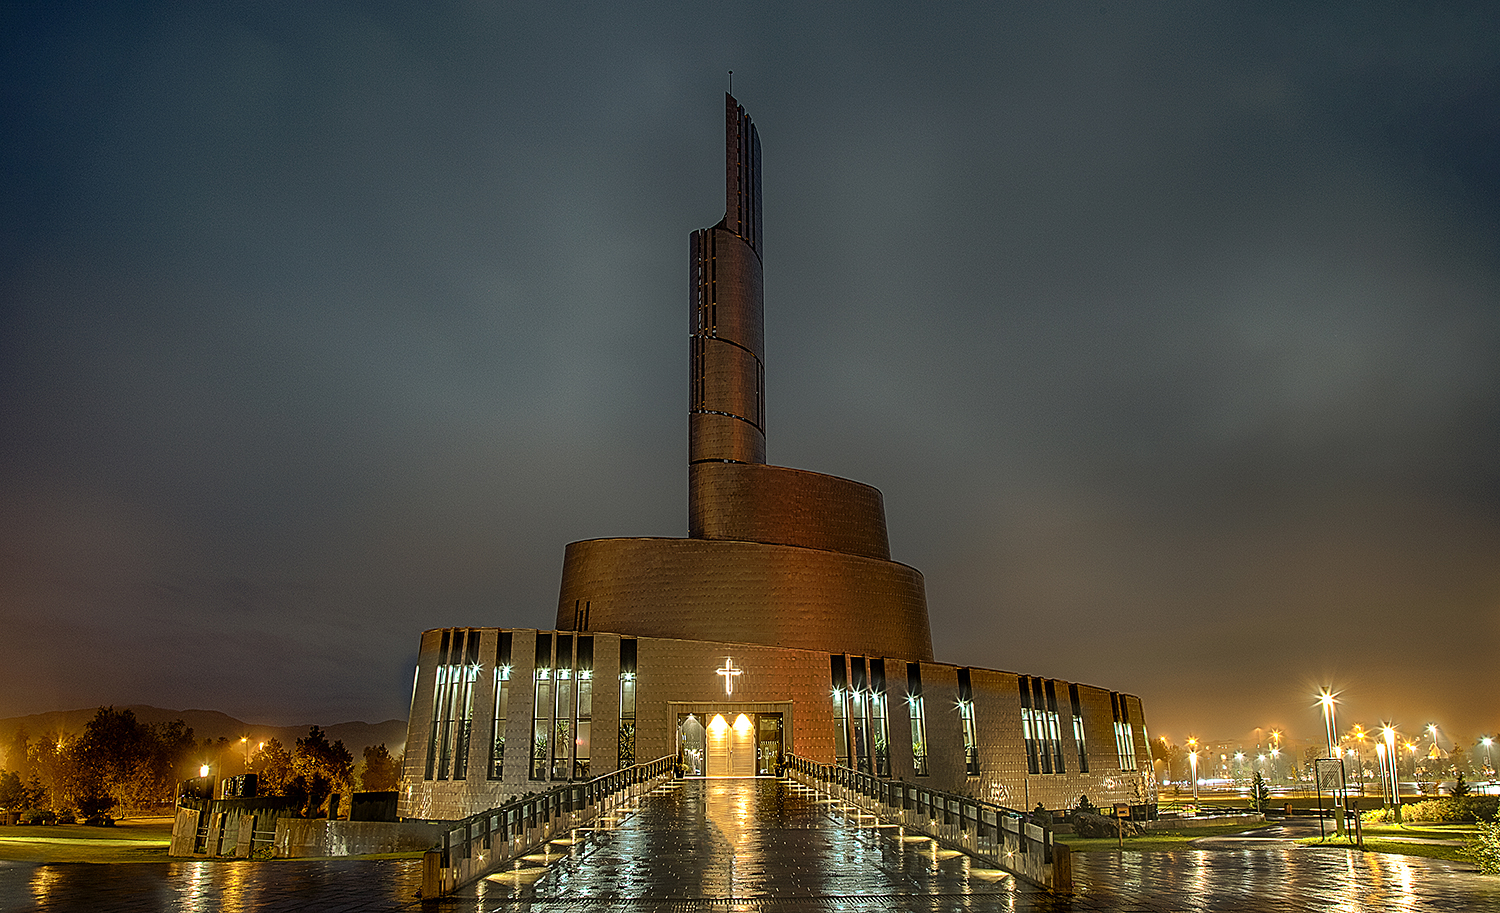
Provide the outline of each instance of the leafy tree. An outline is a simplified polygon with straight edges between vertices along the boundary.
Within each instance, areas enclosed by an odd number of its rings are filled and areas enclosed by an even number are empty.
[[[25,798],[25,788],[18,773],[8,771],[0,771],[0,808],[13,809],[20,809],[26,807]]]
[[[8,744],[6,752],[6,760],[8,768],[23,780],[27,778],[30,772],[30,746],[28,734],[24,726],[18,728]]]
[[[385,745],[382,743],[374,746],[365,746],[363,753],[363,764],[360,775],[362,788],[367,791],[389,791],[397,789],[399,785],[402,764],[400,759],[394,758],[390,755]]]
[[[298,739],[293,754],[293,774],[309,777],[320,774],[329,782],[331,788],[337,790],[347,790],[352,787],[353,758],[340,740],[330,744],[319,726],[311,726],[308,737]]]
[[[251,769],[257,773],[260,779],[259,788],[261,793],[268,795],[287,795],[287,786],[292,777],[292,756],[277,739],[271,737],[251,758]]]

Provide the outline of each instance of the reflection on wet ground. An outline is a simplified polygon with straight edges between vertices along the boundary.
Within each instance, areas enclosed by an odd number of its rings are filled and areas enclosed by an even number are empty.
[[[948,911],[1266,911],[1272,913],[1383,911],[1463,913],[1500,910],[1500,878],[1481,877],[1471,867],[1418,858],[1279,845],[1156,853],[1093,852],[1074,856],[1075,896],[1056,898],[916,836],[841,812],[838,804],[784,780],[677,781],[645,801],[635,814],[573,836],[444,900],[423,902],[415,896],[421,875],[415,860],[137,863],[102,866],[0,863],[0,911],[91,911],[427,911],[453,913],[614,909],[653,911]]]

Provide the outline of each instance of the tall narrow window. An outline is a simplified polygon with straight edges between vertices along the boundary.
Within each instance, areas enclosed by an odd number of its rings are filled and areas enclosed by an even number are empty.
[[[1044,691],[1048,745],[1051,753],[1054,772],[1061,774],[1066,771],[1065,762],[1061,740],[1061,729],[1056,697],[1055,682],[1051,680],[1045,680]]]
[[[1121,771],[1133,771],[1137,768],[1133,736],[1133,728],[1130,721],[1128,708],[1123,697],[1117,693],[1111,692],[1111,701],[1117,750]]]
[[[574,746],[574,728],[576,721],[575,687],[573,649],[573,636],[558,634],[557,639],[554,684],[554,693],[556,704],[554,712],[554,736],[552,740],[552,751],[551,778],[555,780],[567,780],[572,771],[572,750]]]
[[[871,771],[871,756],[869,740],[869,733],[866,667],[864,657],[850,657],[850,686],[849,713],[853,744],[853,767],[867,773]]]
[[[890,777],[889,728],[884,663],[884,659],[872,658],[870,662],[870,721],[874,758],[874,771],[876,776]]]
[[[473,723],[473,705],[474,691],[480,669],[479,660],[480,631],[474,630],[467,632],[467,647],[462,657],[462,664],[458,669],[460,684],[457,690],[458,717],[456,722],[453,780],[466,780]]]
[[[834,736],[836,765],[848,767],[850,762],[847,703],[848,697],[847,667],[844,655],[831,655],[831,668]]]
[[[1022,734],[1026,752],[1028,773],[1033,774],[1041,773],[1037,741],[1037,728],[1032,706],[1032,691],[1029,676],[1020,676],[1019,681],[1019,691]]]
[[[636,701],[637,675],[637,641],[632,638],[621,639],[620,652],[620,703],[617,756],[618,769],[622,769],[635,764]]]
[[[1089,773],[1087,739],[1081,709],[1081,704],[1078,686],[1074,684],[1069,684],[1069,692],[1071,708],[1072,727],[1077,753],[1080,772]]]
[[[489,774],[489,779],[502,779],[504,772],[504,760],[506,729],[508,718],[509,684],[511,676],[511,654],[512,636],[510,632],[499,632],[496,657],[494,665],[495,695]]]
[[[424,779],[431,780],[437,776],[437,763],[439,755],[439,746],[443,740],[443,706],[447,691],[448,654],[450,647],[451,631],[443,630],[441,637],[437,660],[433,690],[433,707],[425,769]]]
[[[927,749],[927,741],[925,727],[925,711],[919,663],[907,663],[907,700],[910,717],[914,776],[928,776]]]
[[[577,649],[577,704],[573,778],[578,779],[587,779],[590,771],[591,739],[593,648],[593,637],[583,636],[578,638]]]
[[[552,687],[552,650],[551,633],[537,633],[536,640],[532,727],[531,763],[530,778],[534,780],[544,780],[548,778],[548,766],[551,729],[551,714],[553,710]]]
[[[970,674],[969,669],[963,668],[958,671],[959,695],[958,706],[963,734],[966,772],[970,777],[980,773],[977,746],[977,732]]]

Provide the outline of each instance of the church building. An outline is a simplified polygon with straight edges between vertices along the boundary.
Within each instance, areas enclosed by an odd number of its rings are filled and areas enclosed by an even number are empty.
[[[688,776],[771,776],[789,754],[1019,808],[1069,808],[1085,795],[1095,804],[1156,801],[1143,710],[1136,696],[1078,683],[934,661],[922,574],[890,557],[881,492],[857,481],[767,464],[762,278],[761,151],[756,128],[732,96],[726,96],[726,215],[717,225],[691,233],[689,258],[688,537],[586,540],[567,545],[554,631],[482,627],[432,629],[423,634],[411,708],[399,814],[406,819],[454,820],[498,806],[511,797],[672,755]]]

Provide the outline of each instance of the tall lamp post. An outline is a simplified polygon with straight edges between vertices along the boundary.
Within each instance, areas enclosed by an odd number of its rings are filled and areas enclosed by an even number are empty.
[[[1325,689],[1320,692],[1318,701],[1322,708],[1324,717],[1327,757],[1332,759],[1341,757],[1336,753],[1335,697],[1329,690]],[[1336,788],[1335,793],[1336,797],[1335,806],[1336,832],[1341,835],[1344,833],[1344,812],[1342,791]],[[1342,771],[1342,760],[1339,765]]]
[[[1390,782],[1391,797],[1394,820],[1399,824],[1401,812],[1401,803],[1399,792],[1398,755],[1396,749],[1396,733],[1394,727],[1388,723],[1382,726],[1382,733],[1386,750],[1388,775]]]
[[[1493,782],[1495,778],[1495,772],[1491,760],[1491,746],[1493,742],[1493,738],[1487,735],[1481,739],[1481,743],[1484,749],[1485,755],[1485,770],[1488,779]]]
[[[1190,737],[1187,742],[1191,749],[1189,753],[1189,759],[1191,774],[1193,782],[1193,796],[1195,807],[1198,802],[1199,795],[1197,739],[1194,737]]]

